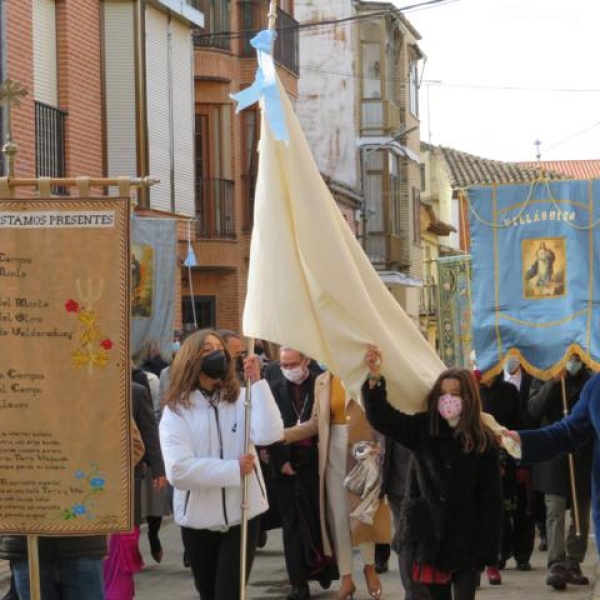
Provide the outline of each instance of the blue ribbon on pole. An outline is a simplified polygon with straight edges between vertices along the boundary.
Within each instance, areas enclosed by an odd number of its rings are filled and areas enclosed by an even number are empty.
[[[242,110],[262,99],[264,100],[263,108],[266,118],[276,140],[288,141],[288,133],[282,108],[277,82],[275,66],[271,52],[272,47],[276,34],[275,30],[263,30],[250,40],[250,44],[256,49],[258,66],[254,82],[247,88],[229,96],[237,103],[236,114]]]

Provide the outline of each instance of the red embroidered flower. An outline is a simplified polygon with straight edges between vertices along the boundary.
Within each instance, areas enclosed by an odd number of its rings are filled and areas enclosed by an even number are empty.
[[[107,338],[100,342],[100,346],[104,349],[106,350],[110,350],[113,346],[113,344],[111,340]]]
[[[70,299],[65,303],[65,307],[68,313],[69,312],[78,312],[79,308],[79,304],[74,300]]]

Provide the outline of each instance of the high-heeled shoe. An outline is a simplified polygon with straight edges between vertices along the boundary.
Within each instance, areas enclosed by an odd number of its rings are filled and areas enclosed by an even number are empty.
[[[350,583],[346,585],[342,584],[342,586],[338,592],[337,597],[336,595],[336,600],[353,600],[355,591],[356,591],[356,587],[354,583],[350,581]]]
[[[374,565],[366,565],[363,570],[368,591],[370,595],[374,600],[378,600],[381,596],[381,583],[379,578],[375,570]]]

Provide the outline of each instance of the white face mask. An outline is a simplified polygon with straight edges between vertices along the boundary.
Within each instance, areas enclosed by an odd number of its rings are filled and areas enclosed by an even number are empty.
[[[305,380],[307,374],[306,370],[303,366],[299,366],[292,369],[282,369],[282,373],[287,380],[293,383],[298,384]]]
[[[507,359],[505,367],[508,374],[512,374],[519,368],[520,364],[520,363],[519,359],[515,357],[512,357]]]
[[[579,372],[582,366],[582,362],[578,360],[574,359],[569,359],[566,364],[566,369],[570,375],[574,376],[575,375]]]

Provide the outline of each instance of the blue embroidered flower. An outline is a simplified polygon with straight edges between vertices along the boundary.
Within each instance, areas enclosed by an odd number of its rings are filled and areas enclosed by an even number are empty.
[[[78,469],[75,473],[75,478],[77,479],[81,479],[85,478],[85,474],[83,471],[79,470]]]
[[[86,513],[86,508],[84,505],[80,504],[75,504],[72,509],[74,514],[77,515],[82,515]]]

